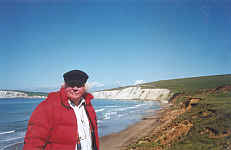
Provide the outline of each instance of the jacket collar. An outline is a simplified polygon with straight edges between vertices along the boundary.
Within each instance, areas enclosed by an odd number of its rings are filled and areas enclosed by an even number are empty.
[[[65,91],[64,87],[62,87],[59,92],[60,94],[61,103],[66,107],[70,108],[70,104],[69,104],[67,95]],[[92,94],[86,92],[83,96],[83,97],[85,100],[86,105],[89,105],[91,100],[94,98]]]

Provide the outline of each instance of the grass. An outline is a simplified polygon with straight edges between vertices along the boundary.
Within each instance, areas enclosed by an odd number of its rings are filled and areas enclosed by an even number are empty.
[[[187,136],[183,140],[175,144],[169,149],[174,150],[180,150],[184,149],[197,150],[223,150],[230,146],[231,138],[231,93],[223,94],[213,95],[212,96],[208,95],[208,97],[202,100],[198,105],[193,107],[191,111],[185,113],[175,121],[182,120],[189,120],[193,123],[193,127]]]
[[[194,94],[198,91],[204,89],[212,89],[220,86],[227,85],[231,85],[231,74],[227,74],[227,75],[206,76],[197,77],[191,78],[175,79],[171,80],[164,80],[142,84],[140,85],[144,88],[166,88],[172,91],[173,92],[177,93],[177,92],[189,94]]]
[[[49,93],[39,92],[34,92],[22,91],[25,93],[29,96],[47,96],[48,94]]]

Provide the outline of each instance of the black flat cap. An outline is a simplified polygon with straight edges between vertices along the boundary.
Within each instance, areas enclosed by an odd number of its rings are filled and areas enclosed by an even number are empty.
[[[72,87],[75,86],[79,87],[84,86],[87,81],[88,77],[88,75],[84,72],[80,70],[71,70],[71,71],[64,73],[63,76],[64,80],[67,85]]]

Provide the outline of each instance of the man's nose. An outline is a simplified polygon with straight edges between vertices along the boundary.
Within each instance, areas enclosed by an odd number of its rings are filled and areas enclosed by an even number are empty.
[[[74,85],[73,90],[78,90],[78,88],[79,87],[75,86]]]

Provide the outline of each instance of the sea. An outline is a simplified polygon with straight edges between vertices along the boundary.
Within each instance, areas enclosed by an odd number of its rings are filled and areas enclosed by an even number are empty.
[[[153,115],[155,110],[160,109],[161,105],[158,101],[151,101],[129,100],[123,100],[101,99],[95,99],[91,101],[94,107],[97,115],[98,123],[98,127],[99,137],[104,136],[113,133],[121,131],[131,125],[139,121],[146,116]],[[0,150],[22,150],[24,138],[27,128],[27,124],[31,114],[38,104],[45,99],[38,99],[16,98],[10,98],[4,99],[4,98],[0,100]]]

